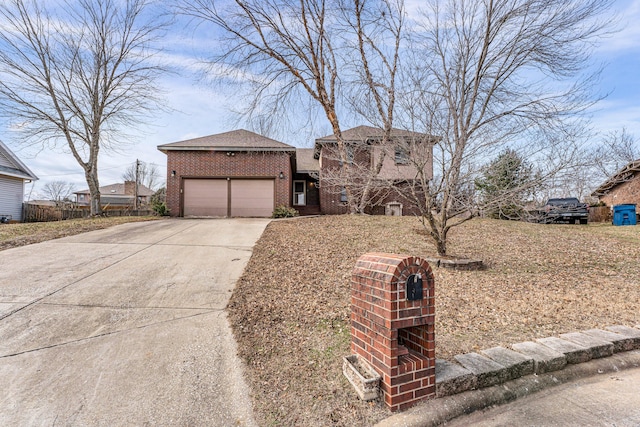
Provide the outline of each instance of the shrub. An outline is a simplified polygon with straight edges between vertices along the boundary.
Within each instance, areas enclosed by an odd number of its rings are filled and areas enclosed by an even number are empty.
[[[160,203],[154,203],[152,206],[153,211],[158,215],[161,216],[165,216],[169,215],[169,210],[164,202]]]
[[[272,218],[282,218],[295,217],[299,215],[299,213],[296,209],[284,206],[279,206],[273,211]]]

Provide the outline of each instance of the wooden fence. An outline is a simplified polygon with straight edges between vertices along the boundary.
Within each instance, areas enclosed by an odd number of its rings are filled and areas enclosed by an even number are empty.
[[[23,206],[23,222],[47,222],[89,217],[91,212],[88,207],[57,207],[53,206],[29,204],[25,203]],[[108,206],[103,208],[103,215],[112,217],[123,216],[146,216],[155,215],[151,209],[144,209],[134,210],[130,208]]]
[[[612,218],[611,207],[607,206],[599,206],[595,207],[589,207],[589,217],[588,222],[611,222]]]

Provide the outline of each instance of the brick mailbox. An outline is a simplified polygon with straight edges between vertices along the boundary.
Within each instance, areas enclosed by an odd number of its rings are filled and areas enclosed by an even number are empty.
[[[351,352],[370,364],[381,377],[380,387],[384,401],[391,411],[403,410],[422,400],[435,397],[435,382],[434,281],[431,269],[427,262],[417,257],[380,253],[368,253],[359,258],[352,273],[351,286]]]

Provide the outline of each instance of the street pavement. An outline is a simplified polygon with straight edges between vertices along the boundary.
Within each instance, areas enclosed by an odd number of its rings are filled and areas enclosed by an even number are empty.
[[[128,224],[0,252],[0,425],[102,425],[106,426],[133,425],[254,426],[251,404],[233,337],[224,311],[234,286],[250,257],[254,245],[269,221],[264,219],[174,219]]]
[[[564,369],[540,374],[531,374],[502,384],[425,401],[404,412],[392,415],[378,423],[375,427],[434,427],[438,426],[455,427],[469,426],[484,427],[552,427],[556,426],[617,427],[640,427],[640,350],[631,350],[577,364],[569,364]]]
[[[601,374],[547,389],[505,405],[492,408],[455,419],[443,425],[450,427],[505,427],[520,426],[563,427],[567,426],[594,427],[608,426],[623,427],[640,427],[640,367],[611,374]]]

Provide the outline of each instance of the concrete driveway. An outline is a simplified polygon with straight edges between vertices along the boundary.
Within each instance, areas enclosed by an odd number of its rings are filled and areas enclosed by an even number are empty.
[[[0,425],[175,425],[242,426],[254,425],[248,391],[224,309],[233,289],[251,254],[252,248],[269,221],[261,219],[213,219],[209,220],[168,220],[126,224],[103,230],[0,252]]]

